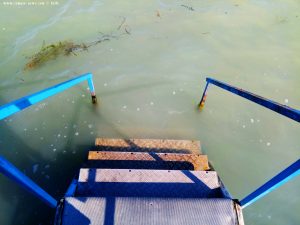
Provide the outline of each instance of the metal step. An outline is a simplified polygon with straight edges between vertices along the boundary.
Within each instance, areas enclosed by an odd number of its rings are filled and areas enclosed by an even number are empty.
[[[92,169],[84,168],[80,170],[76,196],[111,196],[134,197],[170,197],[193,198],[218,198],[227,197],[223,194],[217,173],[214,171],[199,171],[177,170],[145,170],[123,169]]]
[[[195,199],[145,198],[99,197],[70,197],[65,199],[62,215],[62,225],[113,225],[143,225],[203,225],[243,225],[242,215],[238,205],[229,199]]]
[[[147,152],[168,153],[188,153],[201,154],[201,150],[200,141],[186,140],[175,140],[153,139],[115,139],[97,138],[94,144],[98,147],[97,150],[102,151],[118,151],[125,152],[123,151],[132,152]]]
[[[194,154],[166,153],[144,152],[117,152],[95,151],[89,151],[88,158],[86,165],[87,167],[102,168],[135,169],[156,169],[179,170],[209,170],[208,160],[206,155]]]

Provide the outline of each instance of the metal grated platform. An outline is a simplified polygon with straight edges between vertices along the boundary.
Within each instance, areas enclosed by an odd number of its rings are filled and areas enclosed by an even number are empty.
[[[206,155],[192,154],[165,153],[143,152],[119,152],[93,151],[89,151],[87,164],[91,167],[100,168],[115,168],[124,169],[128,168],[133,169],[157,169],[180,170],[209,170],[208,160]]]
[[[151,139],[115,139],[97,138],[94,145],[98,146],[98,149],[102,151],[119,151],[142,152],[157,152],[190,153],[200,154],[201,150],[200,141],[178,140]]]
[[[209,169],[207,156],[201,154],[199,141],[173,140],[131,139],[108,139],[96,138],[96,151],[90,151],[85,165],[90,168],[81,168],[78,180],[74,182],[76,186],[68,196],[75,197],[65,197],[57,209],[55,225],[126,225],[212,225],[244,225],[241,208],[232,199],[215,171],[204,171]]]
[[[118,197],[100,198],[70,197],[65,199],[64,211],[62,217],[62,224],[65,225],[113,225],[129,224],[132,225],[195,225],[234,225],[241,224],[236,214],[235,207],[235,203],[229,199],[197,199],[163,198],[122,198]]]
[[[190,171],[168,170],[139,170],[117,169],[81,169],[80,171],[76,196],[114,196],[159,197],[205,198],[217,198],[224,197],[223,193],[221,189],[218,177],[216,171]]]

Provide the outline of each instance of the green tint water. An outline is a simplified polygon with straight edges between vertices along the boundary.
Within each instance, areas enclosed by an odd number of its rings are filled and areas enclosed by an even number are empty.
[[[234,198],[240,199],[287,166],[299,158],[299,124],[213,86],[209,89],[207,102],[203,112],[199,113],[195,110],[205,84],[205,77],[210,76],[299,109],[300,105],[300,41],[300,5],[298,1],[171,1],[167,0],[147,1],[61,1],[58,5],[50,6],[0,6],[0,105],[4,103],[55,84],[85,72],[93,72],[96,91],[101,103],[96,107],[92,107],[86,84],[80,85],[0,122],[0,153],[9,160],[56,198],[61,197],[86,156],[96,137],[197,139],[201,140],[203,152],[207,154]],[[300,224],[299,190],[300,180],[296,179],[244,210],[245,224]],[[49,224],[54,212],[37,199],[28,194],[5,177],[0,175],[0,224]],[[23,68],[28,61],[27,57],[39,51],[44,40],[47,44],[68,40],[79,43],[95,41],[100,33],[127,33],[119,38],[104,42],[74,56],[60,57],[35,70],[23,72]],[[126,20],[121,29],[117,30],[124,17]],[[192,7],[194,11],[189,10],[181,5]]]

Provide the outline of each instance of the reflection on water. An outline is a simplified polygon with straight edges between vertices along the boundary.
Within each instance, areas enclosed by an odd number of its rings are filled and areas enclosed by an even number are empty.
[[[296,108],[300,108],[299,97],[300,46],[299,39],[300,4],[297,0],[277,1],[171,1],[167,0],[147,1],[64,1],[60,0],[58,5],[46,6],[0,6],[0,62],[1,66],[0,105],[4,103],[86,72],[93,72],[96,90],[102,104],[95,108],[91,105],[87,85],[82,84],[0,122],[0,153],[58,199],[62,195],[97,137],[200,139],[204,150],[209,157],[233,196],[241,198],[299,157],[299,127],[297,123],[212,86],[208,91],[208,97],[204,111],[199,114],[195,109],[203,90],[206,76],[213,77]],[[300,179],[296,179],[243,211],[247,224],[298,224],[300,220],[298,189]],[[53,211],[38,200],[25,192],[4,177],[0,175],[0,224],[45,224],[52,219]],[[56,43],[60,41],[71,41],[78,43],[94,41],[98,34],[109,34],[121,25],[129,34],[100,44],[71,57],[60,56],[35,70],[23,71],[28,58],[40,50],[43,43]]]

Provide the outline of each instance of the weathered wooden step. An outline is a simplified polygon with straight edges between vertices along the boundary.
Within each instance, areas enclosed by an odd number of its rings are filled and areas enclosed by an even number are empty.
[[[220,198],[224,197],[216,171],[199,171],[177,170],[148,170],[114,169],[90,169],[84,168],[80,170],[76,196],[118,196],[127,197],[131,196],[140,197],[171,197],[194,198]]]
[[[108,168],[131,169],[156,169],[179,170],[209,170],[208,160],[206,155],[194,154],[167,153],[143,152],[118,152],[96,151],[89,151],[87,164],[89,167],[100,168]]]
[[[83,225],[87,224],[94,225],[112,224],[117,225],[139,225],[143,224],[152,225],[224,225],[243,225],[243,217],[240,208],[236,203],[229,199],[207,199],[153,198],[133,198],[111,197],[106,198],[100,197],[70,197],[65,199],[62,215],[62,225]]]
[[[172,153],[170,152],[177,153],[190,153],[201,154],[201,150],[200,141],[188,140],[175,140],[153,139],[115,139],[97,138],[94,145],[98,146],[98,149],[102,151],[118,151],[141,152],[167,152]]]

